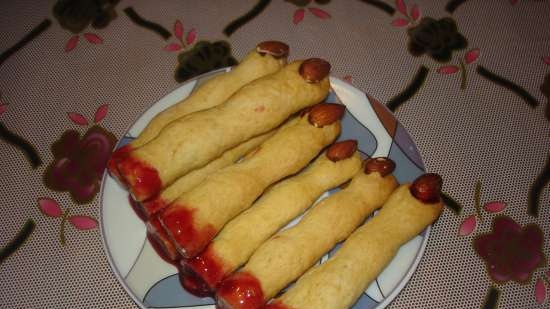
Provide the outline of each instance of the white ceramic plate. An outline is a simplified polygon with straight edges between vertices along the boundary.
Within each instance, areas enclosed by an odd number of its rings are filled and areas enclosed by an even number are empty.
[[[166,262],[158,256],[147,240],[145,224],[140,220],[129,203],[128,193],[105,172],[100,195],[101,207],[101,228],[105,249],[111,266],[121,284],[138,305],[143,308],[214,308],[214,301],[210,298],[198,298],[186,292],[180,285],[176,267]],[[339,102],[346,105],[347,111],[343,119],[341,140],[352,138],[358,140],[361,152],[366,156],[388,156],[397,163],[394,174],[400,183],[411,181],[424,172],[423,163],[414,143],[406,131],[385,107],[359,90],[339,79],[331,78],[331,92],[325,102]],[[353,309],[382,309],[394,299],[411,277],[422,257],[429,234],[429,228],[403,246],[394,259],[371,285],[353,307]],[[186,83],[150,107],[130,128],[116,146],[121,147],[139,134],[154,115],[189,95],[197,86],[206,80],[230,69],[222,69],[201,76]],[[336,248],[322,259],[323,262],[338,249]]]

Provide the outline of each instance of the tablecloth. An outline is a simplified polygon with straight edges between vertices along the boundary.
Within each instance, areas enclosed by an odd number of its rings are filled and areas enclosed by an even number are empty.
[[[98,195],[105,163],[102,159],[143,111],[186,80],[210,70],[235,64],[261,40],[281,40],[291,47],[291,60],[319,56],[331,62],[333,76],[344,79],[387,106],[412,136],[424,160],[427,171],[439,173],[444,178],[443,195],[448,206],[433,227],[424,257],[413,277],[388,308],[548,308],[550,228],[550,152],[550,1],[522,0],[439,0],[327,0],[151,1],[85,0],[31,1],[1,1],[0,6],[0,184],[2,195],[0,225],[0,308],[128,308],[137,307],[115,277],[107,261],[98,225],[100,206]],[[51,175],[68,171],[59,168],[69,160],[71,172],[60,178]],[[483,246],[493,249],[493,255],[484,254]],[[94,148],[95,139],[107,146]]]

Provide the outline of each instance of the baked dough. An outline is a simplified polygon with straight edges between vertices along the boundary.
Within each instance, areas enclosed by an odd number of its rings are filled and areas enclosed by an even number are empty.
[[[142,212],[148,219],[146,223],[148,235],[150,235],[151,240],[156,242],[157,246],[161,251],[166,260],[174,261],[179,258],[179,254],[164,230],[161,225],[158,216],[158,212],[165,208],[182,194],[188,191],[196,186],[208,176],[225,167],[234,163],[248,152],[252,150],[275,133],[276,129],[251,139],[240,145],[225,152],[222,156],[203,167],[193,171],[182,177],[165,189],[156,197],[141,203],[137,203],[140,207]]]
[[[274,135],[255,150],[253,156],[247,156],[243,161],[223,169],[209,176],[198,186],[182,195],[162,212],[160,218],[162,224],[184,257],[190,258],[196,256],[214,237],[227,222],[244,210],[251,206],[255,199],[259,197],[267,187],[282,178],[297,172],[309,163],[322,149],[333,141],[339,134],[341,129],[339,119],[332,124],[319,128],[309,123],[307,117],[299,117],[286,124]]]
[[[158,133],[169,123],[181,117],[194,112],[207,109],[222,103],[243,86],[258,78],[274,73],[286,65],[286,55],[282,57],[277,57],[267,54],[260,54],[256,48],[247,54],[240,64],[236,66],[230,71],[224,74],[219,75],[207,81],[194,91],[190,96],[156,115],[148,124],[136,139],[130,143],[135,148],[142,146],[157,136]]]
[[[255,136],[275,128],[291,115],[303,108],[322,101],[328,93],[329,88],[328,71],[320,82],[309,82],[300,73],[304,71],[301,61],[295,61],[275,73],[258,79],[244,86],[222,104],[209,109],[193,113],[173,121],[161,130],[157,137],[141,147],[131,152],[117,164],[118,171],[135,199],[142,201],[158,193],[161,189],[192,170],[205,165],[228,149]],[[307,73],[318,63],[303,62]]]
[[[179,197],[183,193],[188,191],[196,186],[208,176],[223,168],[232,164],[249,152],[254,149],[274,134],[276,129],[273,130],[253,138],[225,152],[218,158],[210,162],[206,165],[198,169],[192,171],[181,177],[169,186],[163,189],[159,195],[153,198],[140,203],[142,211],[148,218],[164,208]]]
[[[397,186],[397,181],[391,174],[383,176],[377,172],[367,174],[361,170],[352,180],[346,188],[335,193],[314,206],[310,210],[297,225],[278,233],[260,246],[245,265],[236,273],[225,279],[218,287],[217,295],[218,305],[222,308],[259,308],[268,300],[274,296],[290,283],[299,277],[337,243],[345,239],[375,210],[383,205],[391,193]],[[255,297],[243,297],[243,295],[255,295]]]
[[[214,290],[215,286],[228,274],[232,272],[245,263],[255,250],[266,240],[281,228],[308,208],[324,192],[345,182],[355,175],[361,167],[361,159],[357,149],[357,141],[345,141],[334,144],[299,174],[278,183],[272,187],[247,210],[228,223],[217,236],[201,254],[193,259],[182,261],[187,277],[183,282],[186,288],[195,294],[200,293],[207,293],[207,291],[191,291],[206,284],[205,290]],[[326,155],[335,152],[345,153],[345,157],[335,162]]]
[[[437,219],[444,207],[440,200],[434,203],[425,203],[415,198],[410,191],[410,184],[403,184],[390,197],[381,210],[376,216],[354,232],[332,258],[325,263],[310,270],[292,287],[266,308],[272,309],[281,308],[294,309],[345,309],[350,307],[393,258],[402,245],[417,235],[430,224]]]
[[[249,52],[242,61],[229,72],[214,77],[198,87],[186,98],[156,115],[147,125],[136,139],[116,151],[113,156],[108,165],[109,170],[112,175],[118,178],[120,176],[116,169],[116,165],[120,159],[126,156],[128,152],[142,146],[157,136],[160,131],[169,123],[188,114],[213,107],[222,103],[243,86],[252,81],[263,76],[274,73],[286,65],[286,58],[288,54],[288,46],[282,42],[272,41],[267,41],[259,44],[254,50]]]

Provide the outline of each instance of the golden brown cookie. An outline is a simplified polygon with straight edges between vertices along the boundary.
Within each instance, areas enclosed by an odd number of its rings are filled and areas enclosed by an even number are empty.
[[[361,160],[357,148],[357,140],[348,140],[333,144],[320,156],[298,175],[286,179],[276,184],[266,192],[248,209],[228,223],[217,236],[201,254],[192,259],[182,261],[184,272],[183,284],[186,289],[196,295],[203,295],[213,290],[222,279],[245,263],[255,250],[266,240],[281,228],[312,205],[322,193],[347,181],[361,169]]]
[[[187,97],[179,102],[156,115],[147,125],[136,139],[114,152],[111,160],[109,161],[108,168],[111,174],[118,178],[119,176],[116,166],[121,158],[125,157],[127,153],[145,144],[151,140],[169,123],[188,114],[198,111],[207,109],[222,103],[244,85],[258,78],[275,72],[282,68],[286,63],[286,58],[289,52],[289,47],[284,43],[276,41],[267,41],[261,43],[244,58],[241,63],[229,72],[217,76],[202,84]]]
[[[345,309],[350,307],[392,259],[402,245],[417,235],[430,224],[438,218],[443,208],[440,197],[441,179],[437,174],[426,174],[421,176],[412,184],[401,185],[390,197],[382,209],[376,216],[354,232],[344,243],[337,253],[325,263],[310,270],[292,287],[266,308],[273,309],[307,309],[311,308],[322,309]]]
[[[317,58],[314,62],[310,60],[293,62],[275,73],[258,79],[244,86],[222,104],[209,109],[193,113],[173,121],[165,127],[161,131],[153,140],[131,152],[117,164],[117,170],[135,199],[141,201],[157,194],[160,190],[188,172],[205,165],[228,149],[253,137],[277,127],[291,115],[303,108],[317,103],[325,98],[329,91],[328,67],[321,67],[322,71],[307,69],[307,76],[301,76],[300,68],[318,67],[317,62],[327,63],[323,60]],[[316,72],[319,81],[312,82],[309,77]]]
[[[198,186],[182,195],[162,212],[160,218],[163,225],[183,256],[188,258],[196,256],[214,237],[226,223],[251,205],[262,193],[267,187],[286,176],[296,173],[310,162],[321,150],[332,142],[340,133],[340,118],[343,114],[344,106],[339,104],[340,108],[338,113],[339,117],[333,119],[322,128],[315,127],[308,121],[307,117],[299,117],[285,124],[276,134],[259,146],[252,156],[247,156],[243,161],[223,169],[209,176]],[[320,104],[309,113],[323,112],[326,108],[330,108],[332,104]]]
[[[297,225],[276,234],[257,249],[246,264],[237,272],[225,279],[219,286],[216,295],[219,308],[259,308],[290,283],[299,277],[337,243],[345,239],[375,210],[381,207],[397,186],[397,182],[393,175],[383,175],[389,170],[385,169],[383,174],[370,170],[357,173],[348,186],[325,199],[313,207],[309,211]],[[386,161],[388,166],[393,166],[393,162],[389,159],[377,159]]]
[[[249,152],[254,149],[274,134],[276,129],[253,138],[225,152],[218,158],[210,162],[206,165],[198,169],[194,170],[183,176],[164,189],[155,197],[138,204],[146,216],[151,216],[163,209],[179,197],[179,196],[193,188],[202,182],[207,176],[212,174],[219,170],[232,164]]]

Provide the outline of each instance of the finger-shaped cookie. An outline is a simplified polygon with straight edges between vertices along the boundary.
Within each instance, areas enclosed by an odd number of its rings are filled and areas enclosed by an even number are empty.
[[[196,256],[210,241],[227,222],[244,210],[251,206],[254,201],[270,185],[286,176],[296,173],[310,162],[321,150],[332,142],[340,133],[340,119],[343,115],[345,109],[343,105],[331,104],[318,104],[308,115],[328,114],[322,127],[316,127],[309,122],[309,117],[298,117],[286,124],[269,139],[262,144],[254,151],[252,156],[247,156],[243,161],[223,169],[209,176],[198,186],[182,195],[162,212],[160,218],[163,225],[183,256],[190,258]]]
[[[390,159],[381,158],[367,160],[365,170],[358,173],[352,180],[348,186],[325,199],[311,209],[297,225],[278,233],[260,246],[245,265],[237,272],[231,275],[219,284],[216,295],[219,308],[259,308],[268,300],[290,283],[299,277],[337,243],[345,239],[375,210],[383,205],[397,185],[396,179],[390,174],[393,170],[394,164]]]
[[[273,309],[345,309],[350,307],[393,258],[402,245],[417,235],[430,224],[437,219],[443,209],[443,205],[440,198],[441,178],[434,174],[425,174],[416,179],[414,183],[401,185],[390,197],[381,210],[376,216],[354,232],[344,243],[337,253],[325,263],[309,270],[296,284],[265,308]]]
[[[155,197],[138,204],[139,204],[144,214],[148,217],[163,209],[185,192],[193,188],[203,181],[207,176],[212,174],[219,170],[232,164],[249,152],[254,149],[274,134],[276,129],[253,138],[225,152],[218,158],[210,162],[206,165],[202,167],[192,171],[181,177],[173,183],[164,189]]]
[[[286,61],[289,51],[289,47],[284,43],[276,41],[266,41],[259,44],[231,71],[217,76],[209,80],[201,85],[186,98],[156,115],[147,125],[136,139],[114,152],[108,166],[110,172],[113,176],[117,176],[116,164],[132,150],[145,144],[157,136],[160,131],[169,123],[188,114],[198,111],[207,109],[220,104],[225,101],[239,89],[248,83],[263,76],[274,73],[286,65]]]
[[[227,275],[245,263],[255,250],[267,239],[313,204],[316,199],[324,192],[345,182],[355,175],[361,167],[361,160],[357,148],[357,140],[348,140],[333,144],[301,173],[278,183],[272,187],[247,210],[228,223],[202,253],[194,258],[182,261],[184,279],[182,283],[187,290],[197,295],[204,295],[214,290],[215,286]]]
[[[303,61],[294,62],[275,73],[258,79],[244,86],[222,104],[207,110],[199,111],[177,119],[168,124],[153,140],[131,152],[117,164],[118,172],[128,186],[130,192],[136,200],[142,201],[158,193],[161,189],[192,170],[205,165],[228,149],[255,136],[275,128],[291,115],[303,108],[318,103],[328,95],[329,85],[328,74],[330,70],[330,64],[323,60],[314,58]]]
[[[184,193],[193,188],[201,182],[208,176],[225,167],[230,165],[235,162],[274,134],[276,129],[255,137],[240,145],[225,152],[222,156],[203,167],[193,171],[182,177],[165,189],[155,198],[140,203],[136,203],[141,209],[142,214],[149,218],[146,223],[147,228],[147,232],[151,239],[156,242],[157,246],[163,255],[165,259],[172,261],[179,259],[180,256],[172,242],[161,225],[157,213],[166,207]]]

